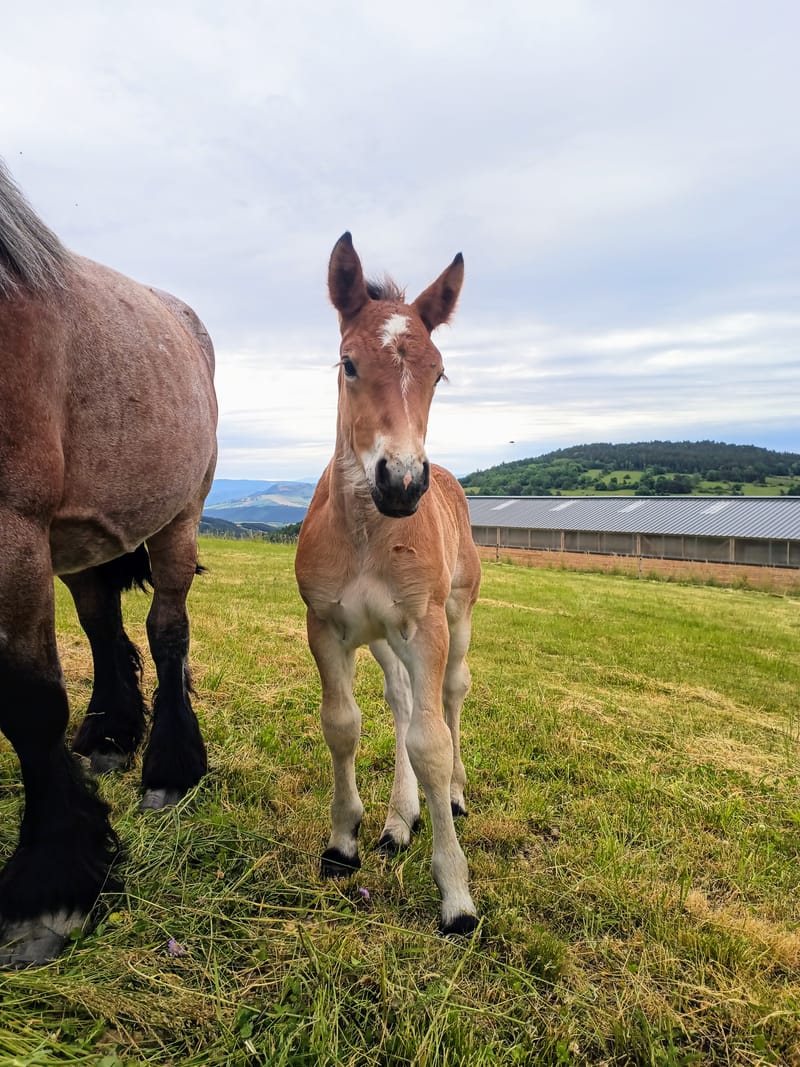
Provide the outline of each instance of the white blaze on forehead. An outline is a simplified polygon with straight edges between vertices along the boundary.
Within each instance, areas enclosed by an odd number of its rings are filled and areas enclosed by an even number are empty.
[[[406,332],[409,324],[409,320],[407,316],[397,313],[393,313],[385,322],[380,337],[383,348],[395,346],[401,338]]]

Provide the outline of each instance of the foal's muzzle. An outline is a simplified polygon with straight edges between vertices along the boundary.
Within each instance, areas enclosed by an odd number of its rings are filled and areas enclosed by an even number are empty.
[[[418,469],[414,471],[393,469],[384,457],[376,464],[374,485],[371,490],[373,501],[380,512],[387,517],[407,517],[415,513],[421,498],[430,486],[430,465],[428,461],[415,465]]]

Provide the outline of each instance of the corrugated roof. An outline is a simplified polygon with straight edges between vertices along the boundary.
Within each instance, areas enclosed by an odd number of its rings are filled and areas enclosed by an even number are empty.
[[[595,531],[728,537],[787,540],[800,540],[800,497],[717,497],[695,496],[667,497],[618,497],[604,495],[572,497],[502,497],[468,496],[472,525],[524,529],[550,529],[591,532]]]

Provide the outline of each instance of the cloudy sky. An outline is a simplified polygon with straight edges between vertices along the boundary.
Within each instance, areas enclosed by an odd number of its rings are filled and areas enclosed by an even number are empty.
[[[349,228],[368,274],[390,273],[415,296],[462,250],[467,277],[455,321],[437,334],[450,381],[437,390],[429,430],[429,454],[458,473],[580,442],[709,438],[800,451],[800,137],[798,132],[800,8],[793,0],[603,0],[493,0],[278,2],[30,2],[4,15],[0,47],[0,153],[40,214],[71,248],[184,298],[205,320],[217,347],[222,477],[317,478],[332,451],[339,330],[325,288],[327,260],[336,238]]]

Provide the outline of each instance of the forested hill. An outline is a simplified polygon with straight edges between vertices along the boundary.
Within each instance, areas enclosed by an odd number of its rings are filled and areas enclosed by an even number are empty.
[[[538,457],[509,462],[460,478],[461,483],[468,492],[499,495],[547,495],[551,493],[628,492],[636,495],[741,492],[746,485],[755,491],[800,494],[800,454],[774,451],[753,445],[737,445],[711,441],[690,442],[650,441],[618,444],[600,443],[580,445],[551,452]]]

